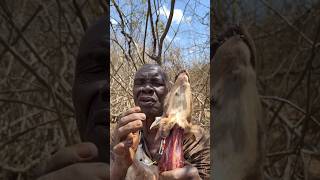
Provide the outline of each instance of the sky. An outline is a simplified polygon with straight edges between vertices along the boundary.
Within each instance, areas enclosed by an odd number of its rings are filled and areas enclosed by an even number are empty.
[[[171,29],[168,34],[167,39],[169,42],[174,36],[174,31],[179,30],[173,41],[173,45],[175,45],[182,48],[182,59],[186,62],[201,58],[206,58],[205,55],[209,58],[209,38],[210,33],[209,24],[209,10],[210,4],[209,0],[205,1],[191,1],[176,1],[173,20]],[[170,6],[168,2],[161,11],[164,17],[165,11],[168,17],[169,11]],[[209,59],[205,60],[209,63]],[[195,12],[198,15],[194,15]],[[202,23],[208,24],[206,25]],[[200,22],[203,21],[203,23]]]
[[[165,40],[165,44],[167,45],[171,42],[170,47],[177,47],[181,48],[181,59],[186,63],[190,63],[194,60],[198,60],[204,62],[209,62],[209,36],[210,32],[209,25],[209,16],[210,0],[178,0],[175,4],[174,14],[171,26]],[[170,1],[164,1],[159,11],[160,15],[160,19],[166,21],[169,15],[170,9]],[[115,10],[114,7],[111,7],[111,23],[115,25],[119,19]],[[125,5],[121,8],[125,8],[128,6]],[[142,0],[137,0],[138,3]],[[143,4],[141,5],[147,7],[147,6]]]

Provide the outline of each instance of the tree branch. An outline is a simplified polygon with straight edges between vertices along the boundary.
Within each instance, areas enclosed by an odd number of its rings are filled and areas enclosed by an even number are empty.
[[[161,58],[163,43],[166,36],[168,32],[172,22],[174,10],[175,2],[175,0],[171,0],[171,5],[170,12],[168,20],[166,24],[166,26],[163,33],[160,38],[160,42],[158,51],[157,60],[156,58],[157,63],[161,65]]]
[[[31,65],[26,62],[28,61],[16,51],[13,47],[9,46],[3,38],[3,37],[0,36],[0,43],[4,45],[15,58],[16,59],[32,74],[34,75],[39,82],[47,88],[50,89],[50,85],[46,82],[46,80],[33,69]],[[58,99],[72,112],[74,112],[74,109],[72,105],[67,102],[63,96],[57,92],[55,92],[57,96]]]
[[[84,31],[86,31],[88,27],[87,19],[85,17],[79,6],[77,2],[77,0],[73,0],[73,4],[76,10],[76,13],[77,15],[80,19],[80,21]]]

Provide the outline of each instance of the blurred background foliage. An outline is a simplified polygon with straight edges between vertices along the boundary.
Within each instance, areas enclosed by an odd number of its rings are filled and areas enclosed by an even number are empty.
[[[30,179],[28,172],[41,160],[46,158],[60,148],[80,141],[75,119],[71,95],[74,73],[75,61],[81,39],[88,26],[96,21],[99,17],[107,12],[107,1],[68,0],[64,1],[58,0],[37,0],[33,1],[21,0],[0,0],[0,7],[0,131],[0,179]]]
[[[228,24],[237,23],[242,23],[246,25],[254,40],[257,50],[257,81],[263,107],[265,112],[264,117],[266,136],[266,161],[264,162],[265,178],[270,179],[289,180],[320,179],[320,110],[320,87],[320,61],[319,53],[320,39],[319,35],[320,27],[320,2],[315,0],[284,0],[280,1],[272,0],[213,0],[213,25],[212,30],[217,34],[223,31]]]

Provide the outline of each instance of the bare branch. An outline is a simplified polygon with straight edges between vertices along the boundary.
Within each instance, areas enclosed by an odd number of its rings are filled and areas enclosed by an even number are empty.
[[[143,63],[145,63],[145,47],[146,43],[145,45],[146,41],[148,26],[148,22],[149,18],[148,20],[150,12],[149,6],[148,4],[148,8],[146,18],[145,27],[145,31],[143,40],[143,44],[142,57]]]
[[[162,48],[164,40],[168,32],[171,25],[171,24],[173,17],[175,2],[175,0],[171,0],[171,4],[169,17],[167,22],[166,25],[166,26],[163,33],[160,38],[159,50],[158,51],[157,60],[155,60],[159,63],[157,64],[161,64],[161,60]]]
[[[271,10],[277,15],[281,18],[295,31],[306,41],[307,41],[312,47],[315,42],[314,42],[309,38],[301,31],[295,26],[285,17],[282,15],[277,11],[268,3],[264,0],[260,0],[261,2]],[[320,45],[320,43],[318,43],[314,45],[316,46],[316,47]]]
[[[80,18],[80,21],[84,31],[86,31],[88,27],[88,25],[87,20],[79,6],[77,2],[77,0],[74,0],[72,1],[74,6],[75,7],[77,16]]]
[[[148,9],[150,17],[150,23],[151,29],[153,40],[153,46],[152,53],[151,57],[154,57],[156,53],[157,43],[157,37],[155,33],[154,25],[153,20],[153,14],[152,16],[153,12],[152,14],[151,4],[150,0],[148,0]]]
[[[36,72],[32,67],[31,65],[27,63],[27,59],[26,61],[23,56],[22,56],[12,47],[8,45],[4,39],[0,36],[0,43],[4,45],[18,61],[31,73],[34,75],[41,84],[48,88],[50,88],[50,86],[43,77]],[[73,106],[68,102],[57,92],[56,91],[57,98],[72,112],[74,112]]]
[[[16,139],[38,128],[58,121],[56,118],[55,120],[53,120],[45,122],[38,124],[37,125],[20,132],[11,136],[11,138],[4,142],[0,145],[0,150],[1,150],[6,146],[16,141]]]
[[[22,101],[23,100],[8,99],[0,98],[0,102],[15,103],[26,105],[30,107],[31,107],[44,110],[47,111],[55,113],[59,113],[58,112],[50,108],[45,107],[42,105],[33,104],[28,102]],[[71,114],[61,113],[64,115],[68,117],[73,117],[75,116]]]
[[[292,88],[285,97],[285,99],[287,99],[294,93],[296,89],[301,83],[308,71],[312,66],[312,63],[315,57],[316,53],[316,48],[317,50],[316,44],[318,36],[318,34],[317,34],[314,42],[312,46],[312,48],[310,56],[306,63],[306,64],[302,73]],[[281,102],[276,111],[276,112],[271,119],[268,129],[269,128],[271,127],[273,123],[276,118],[277,114],[279,113],[282,108],[284,104],[284,102]],[[320,26],[320,23],[319,24]]]

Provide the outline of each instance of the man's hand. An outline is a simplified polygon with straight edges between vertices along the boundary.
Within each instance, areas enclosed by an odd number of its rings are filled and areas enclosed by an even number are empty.
[[[120,119],[117,121],[117,125],[113,135],[114,139],[114,145],[113,149],[114,157],[114,161],[111,168],[111,175],[114,177],[124,177],[127,170],[132,163],[134,157],[133,156],[139,143],[139,132],[143,127],[143,122],[145,121],[146,117],[144,113],[142,113],[140,107],[133,107],[121,115]]]
[[[68,147],[64,148],[59,151],[55,154],[46,162],[42,164],[37,168],[36,173],[39,178],[37,180],[53,180],[57,179],[62,180],[70,180],[74,179],[81,180],[105,180],[109,179],[109,165],[105,163],[97,163],[89,162],[98,156],[98,151],[95,145],[91,143],[81,143]]]
[[[192,166],[193,165],[187,165],[182,168],[178,168],[173,170],[167,171],[163,171],[165,172],[160,173],[160,180],[199,180],[201,179],[198,172],[197,168]]]

